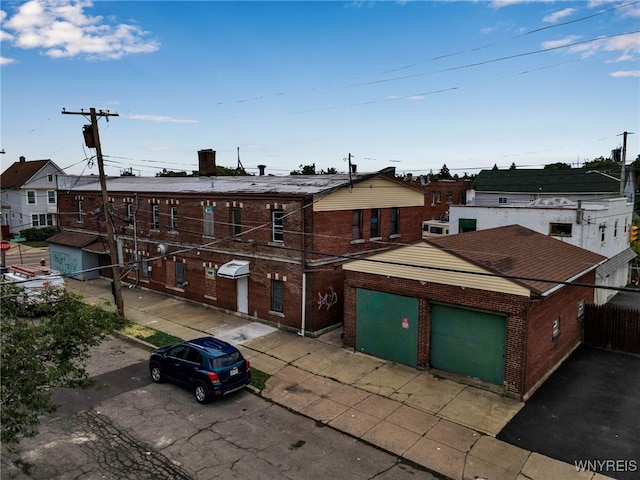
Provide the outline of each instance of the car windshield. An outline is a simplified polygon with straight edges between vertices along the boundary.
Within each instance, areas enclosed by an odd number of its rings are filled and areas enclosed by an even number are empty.
[[[241,360],[241,354],[238,352],[234,352],[224,356],[213,358],[211,359],[213,368],[222,368],[233,364]]]

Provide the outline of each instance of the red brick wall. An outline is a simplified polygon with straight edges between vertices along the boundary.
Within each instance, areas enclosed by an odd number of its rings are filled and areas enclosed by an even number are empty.
[[[313,251],[318,252],[325,252],[341,254],[353,254],[388,247],[393,245],[410,243],[422,238],[421,226],[422,222],[423,207],[400,207],[399,216],[399,237],[391,238],[390,232],[391,208],[382,208],[380,221],[381,227],[381,241],[370,242],[370,229],[371,209],[362,209],[362,241],[352,242],[352,210],[338,211],[328,211],[314,212],[313,223],[315,227],[313,239]],[[316,255],[312,258],[320,259],[326,258],[326,256]]]
[[[527,393],[541,380],[547,375],[552,368],[566,357],[581,342],[582,328],[581,323],[578,319],[578,304],[582,301],[590,304],[593,297],[593,289],[577,286],[565,286],[542,301],[536,302],[529,313],[527,331],[527,362],[526,377],[522,392]],[[595,284],[595,272],[592,272],[575,281],[578,283]],[[560,319],[560,335],[554,340],[552,336],[554,319]]]

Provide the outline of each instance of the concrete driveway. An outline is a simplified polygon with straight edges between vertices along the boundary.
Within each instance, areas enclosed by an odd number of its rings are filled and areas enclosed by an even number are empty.
[[[640,356],[615,352],[581,345],[571,356],[535,393],[499,434],[497,438],[509,443],[574,465],[578,462],[591,462],[587,468],[614,478],[629,480],[639,478],[640,466]]]

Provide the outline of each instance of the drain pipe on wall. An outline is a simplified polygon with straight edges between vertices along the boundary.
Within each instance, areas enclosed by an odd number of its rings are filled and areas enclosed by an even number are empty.
[[[305,336],[306,318],[306,273],[303,273],[302,280],[302,301],[301,324],[301,331],[297,333],[303,337]]]

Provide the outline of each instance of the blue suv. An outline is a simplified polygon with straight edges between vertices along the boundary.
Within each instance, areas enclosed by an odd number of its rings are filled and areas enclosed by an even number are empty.
[[[206,403],[216,397],[225,395],[243,388],[251,381],[250,363],[245,359],[237,348],[227,342],[211,337],[205,337],[163,347],[155,351],[151,356],[149,362],[150,373],[153,381],[159,383],[166,380],[188,388],[194,392],[196,400],[200,403]]]

